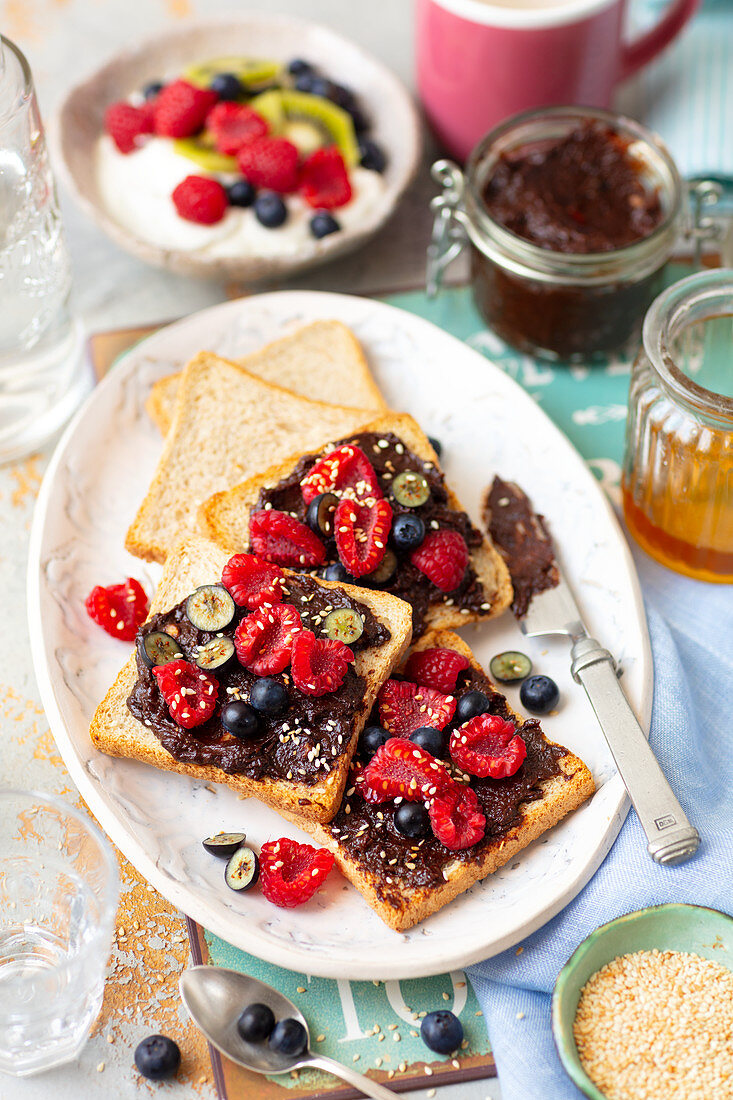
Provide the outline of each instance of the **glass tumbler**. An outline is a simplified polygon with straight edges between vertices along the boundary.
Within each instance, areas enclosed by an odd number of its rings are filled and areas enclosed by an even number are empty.
[[[91,381],[83,364],[81,326],[71,318],[67,305],[71,286],[71,269],[30,70],[23,54],[13,43],[0,35],[0,463],[16,459],[44,443],[65,423],[80,401]]]
[[[73,1059],[80,1051],[100,1010],[118,895],[117,861],[111,846],[87,816],[56,797],[30,791],[0,790],[0,1045],[0,1072],[20,1077],[38,1073]]]

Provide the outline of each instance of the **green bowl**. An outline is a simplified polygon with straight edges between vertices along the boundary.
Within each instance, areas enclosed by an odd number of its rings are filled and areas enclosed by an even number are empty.
[[[552,1025],[554,1039],[563,1067],[577,1087],[592,1100],[606,1100],[606,1096],[593,1083],[582,1068],[573,1034],[573,1025],[582,988],[594,973],[616,957],[640,950],[673,950],[694,953],[733,969],[733,917],[717,910],[693,905],[670,903],[631,912],[597,928],[579,946],[559,973],[554,989],[552,1003]]]

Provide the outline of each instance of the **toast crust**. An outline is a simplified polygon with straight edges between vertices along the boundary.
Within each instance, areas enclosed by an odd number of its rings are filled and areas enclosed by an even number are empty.
[[[218,545],[235,552],[245,549],[249,542],[249,514],[257,500],[261,489],[275,486],[287,476],[305,453],[323,453],[332,446],[331,441],[315,451],[294,454],[233,488],[212,495],[199,509],[199,528]],[[468,622],[498,616],[510,605],[513,595],[512,584],[506,564],[488,537],[484,536],[481,546],[470,552],[470,562],[487,594],[490,610],[464,612],[458,607],[439,602],[429,609],[426,618],[426,629],[446,629],[463,626]],[[358,432],[394,433],[419,457],[440,467],[438,456],[415,420],[407,414],[388,412],[362,426]],[[446,483],[449,508],[464,512],[463,506]],[[357,433],[345,433],[344,438]]]
[[[317,821],[327,821],[336,813],[345,787],[350,760],[362,729],[381,685],[401,659],[409,645],[411,634],[411,613],[407,603],[387,594],[322,581],[323,588],[340,588],[370,607],[376,618],[390,629],[391,639],[378,649],[358,652],[353,667],[366,680],[365,697],[357,714],[353,736],[335,766],[319,783],[311,784],[269,779],[253,780],[241,775],[231,775],[212,765],[199,765],[178,761],[165,750],[151,729],[136,720],[127,707],[126,701],[137,679],[135,654],[130,657],[97,709],[90,727],[90,736],[95,747],[109,755],[131,758],[164,770],[177,772],[205,782],[218,782],[230,787],[244,797],[255,796],[282,812]],[[173,607],[199,585],[218,581],[229,555],[202,538],[195,537],[175,546],[167,560],[162,579],[151,608],[151,614]]]
[[[466,890],[504,865],[520,851],[552,827],[594,793],[595,785],[589,769],[578,757],[566,750],[559,762],[559,774],[541,783],[542,798],[523,804],[520,819],[506,832],[481,852],[479,857],[471,863],[457,860],[446,866],[444,885],[399,889],[394,880],[390,888],[391,899],[385,897],[384,884],[380,876],[364,868],[344,850],[328,827],[312,822],[297,822],[321,844],[331,850],[342,872],[363,895],[369,904],[389,927],[401,932],[426,919]],[[468,645],[457,635],[450,631],[440,630],[424,635],[409,652],[439,646],[455,649],[464,655],[475,669],[483,671]],[[395,893],[401,893],[399,904],[394,899]]]

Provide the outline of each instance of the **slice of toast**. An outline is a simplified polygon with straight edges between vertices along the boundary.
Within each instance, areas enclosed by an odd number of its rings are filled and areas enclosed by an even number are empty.
[[[306,398],[333,404],[381,410],[387,406],[375,382],[359,342],[349,328],[339,321],[321,320],[299,328],[294,332],[272,342],[261,349],[236,361],[238,365],[267,382],[278,385]],[[145,406],[151,418],[164,436],[168,432],[174,415],[181,374],[177,372],[161,379],[153,386]]]
[[[134,555],[149,560],[163,561],[179,535],[194,528],[199,505],[214,493],[233,486],[297,450],[318,446],[329,438],[349,432],[372,418],[372,412],[312,401],[265,382],[236,365],[209,352],[201,352],[185,367],[174,416],[153,480],[126,537],[125,547]]]
[[[531,759],[530,735],[542,751],[555,753],[558,773],[542,780],[532,792],[533,800],[521,801],[511,820],[498,825],[492,821],[492,833],[466,852],[453,852],[442,846],[433,835],[420,842],[400,835],[388,819],[394,811],[390,802],[368,807],[356,788],[350,786],[338,814],[326,825],[294,820],[320,843],[332,851],[341,870],[388,926],[402,932],[430,916],[478,881],[497,870],[593,794],[595,787],[590,771],[577,756],[547,740],[535,720],[525,720],[511,710],[503,696],[490,683],[467,644],[451,631],[435,631],[423,637],[410,652],[438,646],[457,650],[471,662],[470,683],[455,692],[478,686],[495,701],[495,710],[513,721],[528,741],[528,756],[519,773]],[[474,781],[506,788],[513,779]]]
[[[484,593],[484,599],[470,608],[461,605],[461,595],[444,594],[437,587],[429,585],[429,605],[423,621],[416,616],[413,623],[414,636],[429,628],[437,629],[458,627],[475,620],[493,617],[503,612],[512,600],[512,585],[506,565],[488,537],[476,531],[477,545],[471,549],[469,562]],[[249,514],[257,503],[261,490],[273,487],[289,476],[304,457],[302,452],[286,459],[233,488],[215,494],[201,506],[199,516],[201,530],[220,545],[233,551],[245,549],[249,544]],[[402,441],[404,446],[432,469],[440,471],[439,460],[427,437],[413,418],[405,414],[388,412],[361,428],[360,432],[381,436],[391,433]],[[447,485],[447,507],[457,512],[463,512],[462,504]],[[315,457],[332,449],[335,443],[331,442],[309,457]],[[379,452],[376,447],[368,455],[376,464]],[[354,436],[346,436],[338,442],[350,441]],[[389,486],[385,481],[384,492],[388,496]]]
[[[326,821],[336,812],[342,796],[350,762],[360,733],[380,686],[403,656],[410,642],[410,608],[403,602],[389,595],[318,581],[324,591],[339,589],[368,607],[376,618],[389,632],[389,637],[380,647],[358,650],[352,668],[364,681],[364,690],[353,713],[352,735],[330,762],[331,768],[314,782],[270,778],[252,779],[241,773],[229,773],[214,765],[178,760],[165,749],[154,731],[134,717],[126,703],[139,677],[135,653],[130,657],[95,713],[90,729],[91,740],[97,749],[111,755],[135,759],[161,769],[185,774],[200,780],[223,783],[245,796],[255,796],[281,811],[297,814],[299,819]],[[203,538],[195,536],[173,548],[165,564],[161,581],[151,607],[151,616],[175,607],[200,585],[219,582],[229,555]]]

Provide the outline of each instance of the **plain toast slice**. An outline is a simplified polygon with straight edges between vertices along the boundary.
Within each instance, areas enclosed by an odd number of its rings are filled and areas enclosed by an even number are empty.
[[[336,812],[342,796],[350,762],[361,730],[380,687],[401,659],[410,643],[410,609],[404,602],[386,594],[318,581],[325,593],[337,588],[369,608],[378,622],[388,629],[389,637],[381,646],[357,651],[353,671],[364,680],[363,692],[354,710],[350,739],[340,747],[338,754],[315,782],[268,778],[252,779],[241,773],[229,773],[213,765],[178,760],[165,749],[154,731],[134,717],[126,704],[139,676],[135,653],[130,657],[95,713],[90,730],[91,739],[96,748],[110,755],[135,759],[161,769],[182,773],[203,781],[223,783],[244,796],[255,796],[282,812],[297,814],[299,819],[326,821]],[[205,539],[195,536],[177,544],[168,557],[159,586],[151,605],[151,616],[175,607],[199,586],[219,582],[229,555]],[[287,715],[282,718],[284,725],[290,725]]]
[[[360,344],[350,329],[341,322],[332,320],[320,320],[299,328],[294,332],[271,342],[261,349],[236,361],[238,365],[267,382],[280,386],[309,399],[340,405],[382,410],[387,406],[375,382]],[[153,385],[146,404],[146,409],[163,436],[167,433],[173,419],[182,373],[178,372],[163,378]]]
[[[596,788],[590,771],[578,757],[544,737],[536,720],[522,718],[507,705],[505,698],[493,687],[467,644],[452,631],[436,631],[422,637],[409,653],[438,646],[458,651],[471,663],[463,689],[479,687],[495,702],[491,709],[514,721],[519,734],[531,735],[538,750],[555,754],[557,773],[539,783],[529,800],[520,802],[513,819],[501,827],[492,823],[492,834],[464,852],[451,852],[432,836],[420,841],[401,836],[387,818],[394,812],[391,802],[368,807],[354,784],[348,789],[338,814],[326,825],[292,819],[333,853],[341,870],[388,926],[402,932],[433,914],[477,882],[500,868],[592,795]],[[511,779],[479,781],[504,787],[512,783]]]

